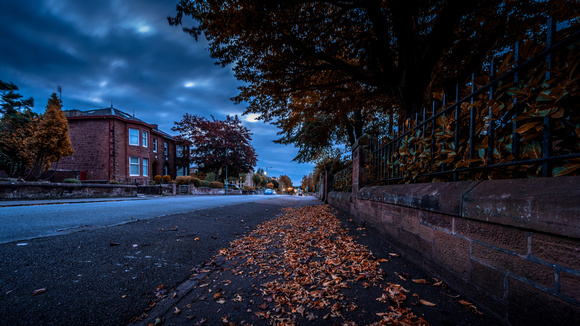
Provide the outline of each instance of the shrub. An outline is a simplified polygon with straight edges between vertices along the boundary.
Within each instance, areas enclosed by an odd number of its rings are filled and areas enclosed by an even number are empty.
[[[210,186],[210,182],[206,180],[200,180],[200,187],[208,187]]]
[[[206,174],[202,172],[196,172],[198,173],[192,172],[194,173],[190,173],[190,176],[194,178],[196,178],[200,180],[205,180],[206,178]]]
[[[214,188],[215,188],[219,189],[224,188],[224,184],[221,182],[215,181],[211,181],[213,182],[209,182],[209,187]]]
[[[195,187],[201,187],[201,181],[200,179],[195,177],[191,177],[191,181],[190,182],[194,184]]]
[[[164,183],[168,183],[172,181],[170,176],[168,175],[164,175],[163,177],[163,181]]]
[[[192,183],[192,177],[190,176],[177,176],[175,180],[178,185],[187,185],[191,183]]]
[[[122,182],[115,180],[111,180],[107,183],[112,184],[122,184]]]
[[[210,182],[215,180],[216,178],[216,174],[212,172],[210,173],[208,173],[205,178],[206,181],[210,181]]]
[[[75,183],[80,184],[81,182],[81,181],[75,178],[67,178],[63,180],[63,183]]]
[[[156,184],[160,184],[162,180],[162,176],[160,175],[155,175],[154,177],[154,181]]]

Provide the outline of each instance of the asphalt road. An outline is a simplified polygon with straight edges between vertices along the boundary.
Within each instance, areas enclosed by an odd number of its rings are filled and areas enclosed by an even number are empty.
[[[82,225],[105,225],[118,223],[114,226],[86,228],[58,235],[0,244],[0,325],[126,325],[133,316],[139,316],[154,296],[154,292],[161,286],[170,290],[189,278],[192,270],[207,261],[232,240],[255,228],[259,223],[274,218],[283,207],[309,205],[320,203],[312,197],[278,196],[272,198],[261,196],[261,201],[232,205],[237,200],[253,200],[245,196],[227,196],[221,207],[202,210],[203,205],[211,201],[209,197],[201,197],[202,201],[195,204],[169,200],[39,206],[21,208],[20,219],[52,220],[58,210],[64,210],[60,220],[73,218],[83,220]],[[15,212],[11,209],[0,208],[3,230],[9,227],[4,212]],[[64,227],[53,221],[44,224],[55,229]],[[109,214],[120,216],[121,220],[107,220]],[[149,207],[138,213],[135,209],[143,204]],[[131,217],[135,217],[131,223],[117,224]],[[11,220],[19,217],[16,213],[12,213]],[[108,214],[102,207],[109,207]],[[168,212],[180,212],[170,216]]]
[[[263,200],[269,197],[262,195],[234,196],[225,196],[200,196],[144,197],[137,200],[118,200],[107,202],[67,203],[55,205],[44,205],[5,207],[0,207],[0,243],[4,243],[46,236],[58,235],[93,227],[99,227],[115,225],[129,222],[136,219],[147,219],[167,215],[183,213],[210,208],[219,207]]]

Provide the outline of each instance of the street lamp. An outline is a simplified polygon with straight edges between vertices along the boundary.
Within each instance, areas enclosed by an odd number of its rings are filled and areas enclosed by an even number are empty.
[[[266,176],[268,176],[268,169],[273,167],[266,167]]]

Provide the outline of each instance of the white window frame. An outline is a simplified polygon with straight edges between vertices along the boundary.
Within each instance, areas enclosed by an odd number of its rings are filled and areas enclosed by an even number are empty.
[[[144,177],[148,177],[148,163],[149,159],[147,158],[142,158],[142,174]]]
[[[158,142],[157,138],[153,138],[153,152],[157,153]]]
[[[139,129],[129,128],[129,145],[138,146],[139,146]],[[136,132],[136,134],[132,134],[132,132]],[[135,140],[135,135],[136,137],[136,143]]]
[[[140,168],[139,157],[129,157],[129,175],[132,176],[140,176],[139,172],[140,170]],[[132,170],[132,168],[135,169],[136,167],[137,174],[134,174]]]
[[[148,147],[148,132],[146,131],[142,131],[142,139],[143,147]]]

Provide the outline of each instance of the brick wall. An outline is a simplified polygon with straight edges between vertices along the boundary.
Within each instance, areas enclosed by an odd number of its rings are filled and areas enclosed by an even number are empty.
[[[73,170],[86,171],[86,176],[87,180],[108,180],[108,132],[109,120],[74,120],[69,122],[69,136],[75,153],[71,156],[63,158],[56,167],[60,170]]]
[[[61,160],[56,168],[65,171],[76,170],[85,172],[86,180],[124,180],[129,179],[133,182],[143,184],[153,179],[156,174],[163,175],[163,167],[167,165],[169,174],[173,179],[176,177],[175,142],[166,135],[155,130],[149,125],[144,123],[121,119],[114,116],[97,116],[95,117],[69,117],[69,134],[75,154]],[[132,176],[129,172],[129,157],[139,157],[139,175]],[[129,128],[139,130],[139,145],[129,145]],[[148,176],[143,175],[143,158],[148,158]],[[143,130],[148,133],[147,146],[143,146]],[[153,151],[153,138],[157,138],[158,148],[157,152]],[[168,142],[168,156],[164,155],[163,143]],[[158,171],[153,171],[156,165]]]
[[[580,199],[580,177],[562,177],[518,180],[506,180],[365,187],[352,193],[330,193],[327,198],[330,204],[358,219],[366,221],[366,225],[377,229],[409,259],[435,277],[440,278],[495,317],[508,325],[573,324],[580,320]],[[354,166],[358,163],[358,154],[353,156]],[[360,179],[352,182],[358,186]]]

